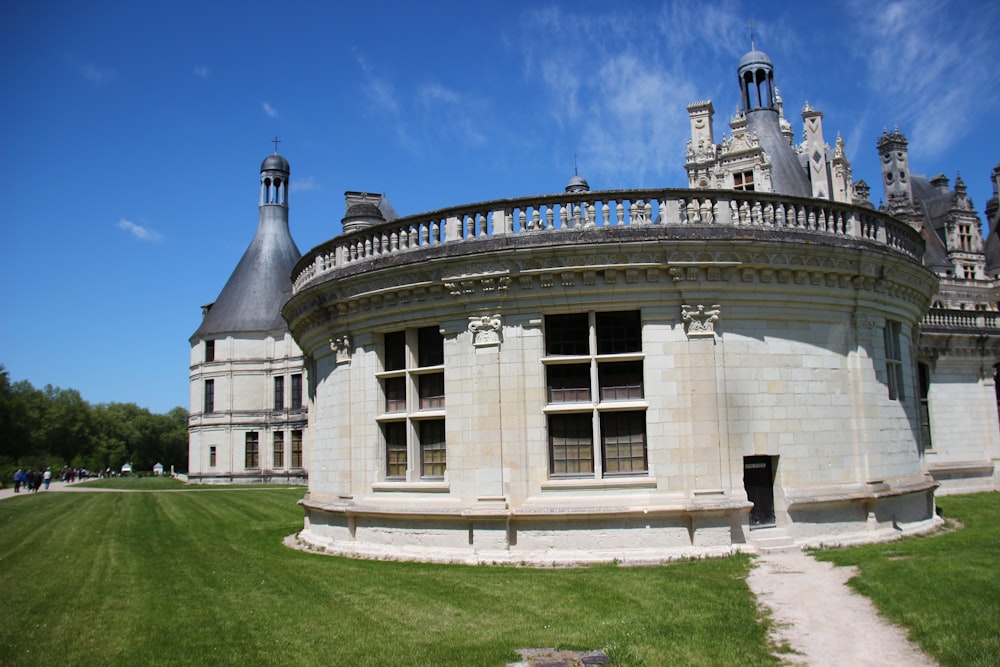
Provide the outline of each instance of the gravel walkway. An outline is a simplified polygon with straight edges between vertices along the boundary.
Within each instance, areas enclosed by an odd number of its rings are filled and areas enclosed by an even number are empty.
[[[905,632],[880,616],[871,601],[848,587],[845,583],[857,572],[852,568],[838,568],[829,563],[817,561],[801,550],[761,555],[748,578],[748,584],[762,605],[769,609],[775,626],[771,639],[778,645],[791,649],[792,653],[779,653],[786,665],[807,665],[811,667],[885,667],[892,666],[923,667],[937,664],[907,639]]]

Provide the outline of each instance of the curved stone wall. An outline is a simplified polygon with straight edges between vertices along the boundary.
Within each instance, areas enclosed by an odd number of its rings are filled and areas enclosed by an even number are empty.
[[[624,224],[585,224],[595,204],[580,201],[583,223],[573,227],[571,213],[552,226],[507,233],[480,233],[442,234],[439,242],[400,247],[398,230],[411,224],[405,219],[335,239],[305,255],[295,271],[296,292],[283,310],[294,337],[310,360],[312,456],[301,543],[345,555],[463,562],[564,563],[613,560],[632,562],[753,549],[766,533],[802,544],[872,540],[933,526],[933,484],[920,471],[913,350],[916,327],[937,285],[933,275],[916,261],[919,243],[901,223],[882,216],[876,233],[855,234],[874,212],[837,205],[830,224],[776,225],[773,210],[801,205],[770,196],[743,203],[716,200],[694,221],[664,198],[654,207],[633,201]],[[579,433],[565,439],[565,424],[593,424],[589,469]],[[561,352],[564,337],[590,349],[581,355]],[[423,364],[419,352],[433,340],[441,355]],[[756,481],[762,470],[771,480],[766,501]],[[628,341],[627,348],[599,347],[616,337]],[[566,377],[588,377],[588,394]],[[371,239],[387,240],[377,253]]]

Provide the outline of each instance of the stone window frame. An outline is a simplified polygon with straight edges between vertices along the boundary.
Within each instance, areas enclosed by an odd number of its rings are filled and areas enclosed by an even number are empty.
[[[205,340],[204,359],[205,363],[215,362],[215,356],[216,352],[215,347],[215,339],[209,339]]]
[[[217,446],[209,446],[209,468],[215,468],[217,464]]]
[[[547,315],[544,320],[545,348],[541,361],[544,368],[546,392],[545,414],[550,479],[596,479],[627,476],[649,477],[648,452],[647,404],[644,394],[644,353],[642,349],[642,318],[640,310],[624,311],[596,311]],[[612,432],[611,423],[627,423],[632,419],[632,433],[626,433],[620,428]]]
[[[381,448],[384,456],[383,479],[389,483],[430,481],[435,482],[444,480],[447,468],[447,445],[445,435],[445,386],[444,337],[438,325],[432,325],[382,333],[380,352],[381,371],[376,374],[380,390],[380,413],[376,419],[380,427]]]

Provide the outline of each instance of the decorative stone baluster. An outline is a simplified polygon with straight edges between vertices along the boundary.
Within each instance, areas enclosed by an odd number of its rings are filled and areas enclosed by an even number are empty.
[[[545,221],[546,219],[546,230],[555,230],[554,221],[554,209],[552,205],[547,205],[546,208]]]
[[[595,206],[593,202],[588,202],[586,210],[586,227],[592,227],[596,226],[596,213]]]
[[[603,227],[606,227],[610,225],[610,209],[609,204],[605,201],[602,206]]]
[[[616,206],[616,217],[617,219],[616,226],[624,226],[624,207],[622,201],[623,200],[619,200]]]

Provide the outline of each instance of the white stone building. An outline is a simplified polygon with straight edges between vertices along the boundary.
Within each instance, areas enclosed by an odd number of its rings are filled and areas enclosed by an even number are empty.
[[[203,321],[190,339],[191,349],[190,372],[189,481],[206,483],[241,482],[251,483],[276,482],[305,483],[307,476],[308,439],[307,422],[308,405],[305,361],[301,350],[291,336],[280,309],[291,294],[291,270],[301,255],[290,234],[288,213],[289,163],[276,153],[264,159],[260,171],[259,219],[256,234],[216,301],[203,307]]]
[[[287,226],[287,162],[275,155],[263,163],[260,228],[247,254],[192,339],[191,474],[201,481],[309,476],[302,543],[347,555],[469,562],[649,561],[767,547],[885,539],[935,526],[934,493],[1000,489],[1000,436],[995,375],[1000,349],[996,280],[1000,269],[997,196],[986,207],[992,231],[985,243],[963,183],[911,175],[906,140],[897,130],[878,139],[887,204],[875,209],[865,182],[854,182],[841,138],[831,150],[823,138],[822,113],[805,105],[803,141],[796,146],[766,54],[754,49],[739,62],[741,107],[726,138],[716,144],[711,101],[689,105],[692,134],[686,157],[690,189],[594,191],[576,174],[562,193],[470,205],[399,218],[382,196],[348,192],[342,234],[298,257]],[[240,271],[260,258],[260,244],[283,248],[273,287],[261,291],[245,287],[264,273]],[[273,404],[278,377],[301,377],[300,403]],[[298,432],[297,469],[276,453]],[[1000,192],[1000,165],[992,176]]]
[[[935,215],[919,215],[925,192],[913,195],[909,215],[895,207],[906,192],[887,177],[889,208],[872,207],[864,183],[854,184],[840,137],[832,150],[824,143],[821,113],[807,106],[803,113],[805,139],[795,147],[766,54],[753,50],[739,62],[742,110],[731,123],[732,137],[714,143],[711,101],[691,104],[692,140],[687,156],[690,190],[593,191],[576,175],[563,193],[477,204],[391,220],[375,211],[348,210],[343,234],[313,249],[297,263],[284,316],[310,363],[312,454],[302,542],[339,554],[469,562],[646,561],[767,546],[877,540],[935,526],[934,491],[942,482],[953,488],[994,488],[1000,453],[993,373],[1000,331],[991,318],[981,332],[944,325],[946,340],[932,356],[920,324],[953,304],[940,302],[937,243],[944,243],[958,293],[975,293],[994,312],[995,292],[977,234],[948,226],[973,219],[957,197],[939,233]],[[879,142],[887,170],[910,177],[893,139]],[[945,436],[963,418],[968,439],[958,447]],[[962,409],[950,401],[954,387],[935,389],[935,382],[961,384]],[[974,355],[966,349],[969,337],[981,343]]]

